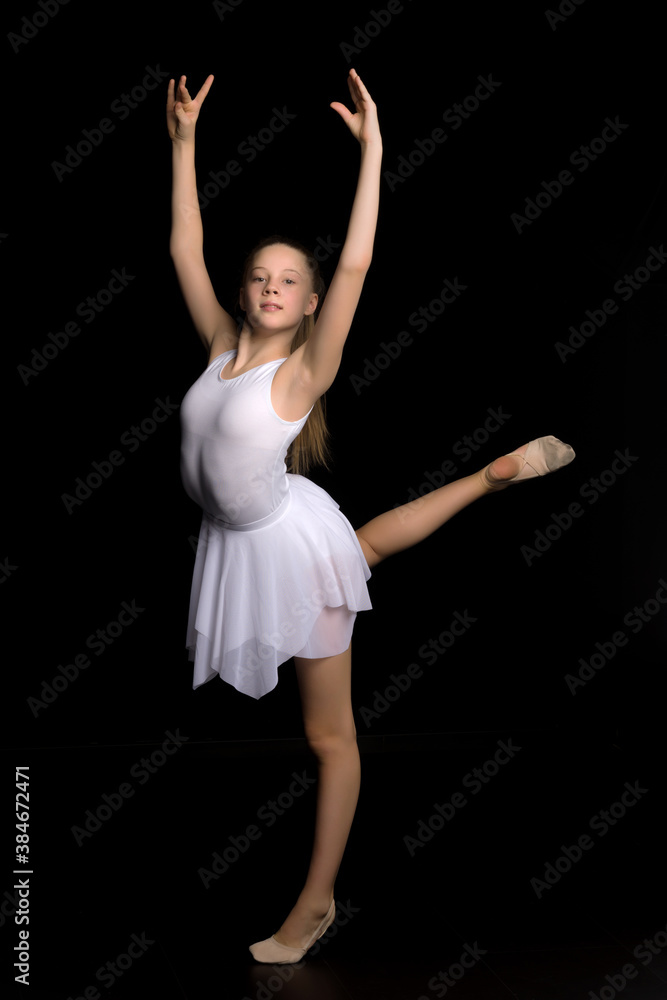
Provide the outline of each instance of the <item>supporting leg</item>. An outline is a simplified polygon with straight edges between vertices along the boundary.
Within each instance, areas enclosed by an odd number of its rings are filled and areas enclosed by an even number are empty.
[[[351,648],[344,653],[320,659],[294,658],[301,697],[306,738],[318,761],[318,783],[314,845],[306,881],[294,907],[274,937],[285,946],[300,947],[313,934],[327,912],[333,899],[334,884],[348,838],[359,795],[360,781],[360,761],[351,702]]]

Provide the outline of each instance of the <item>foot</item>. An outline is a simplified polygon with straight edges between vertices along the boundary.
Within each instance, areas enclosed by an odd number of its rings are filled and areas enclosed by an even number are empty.
[[[486,489],[491,492],[503,489],[512,483],[543,476],[568,464],[575,458],[575,452],[571,447],[553,436],[546,436],[531,441],[509,454],[497,459],[481,471],[481,477]]]
[[[279,930],[270,938],[251,945],[250,950],[256,961],[275,964],[295,963],[301,960],[305,954],[325,932],[335,918],[335,905],[332,899],[328,908],[324,913],[321,906],[313,909],[297,904]]]
[[[323,902],[314,904],[298,900],[294,907],[274,937],[278,942],[290,947],[302,947],[304,941],[310,937],[328,914],[333,900],[329,899]]]

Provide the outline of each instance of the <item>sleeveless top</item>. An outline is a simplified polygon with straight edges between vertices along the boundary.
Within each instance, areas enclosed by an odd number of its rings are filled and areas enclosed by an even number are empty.
[[[277,686],[279,664],[293,656],[316,658],[340,654],[349,647],[356,612],[372,608],[366,583],[371,574],[355,532],[335,501],[324,490],[305,477],[285,472],[286,451],[307,420],[287,421],[279,417],[271,403],[271,382],[283,359],[262,364],[229,380],[219,376],[236,352],[229,351],[214,359],[185,395],[180,407],[182,431],[181,470],[185,491],[203,510],[192,583],[185,645],[194,664],[194,689],[218,675],[241,692],[258,699]]]

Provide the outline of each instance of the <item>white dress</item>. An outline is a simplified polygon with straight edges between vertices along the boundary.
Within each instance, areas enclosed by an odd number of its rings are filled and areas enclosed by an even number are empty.
[[[289,446],[308,420],[286,421],[278,416],[271,403],[272,379],[285,358],[263,364],[233,378],[221,379],[221,371],[237,352],[228,351],[214,359],[185,395],[180,408],[182,433],[181,472],[185,491],[202,509],[203,513],[192,583],[186,644],[194,664],[194,689],[218,675],[243,693],[258,699],[277,685],[279,665],[294,655],[311,658],[335,655],[348,649],[357,612],[372,608],[367,585],[371,573],[354,530],[331,496],[307,478],[286,472],[285,457]]]

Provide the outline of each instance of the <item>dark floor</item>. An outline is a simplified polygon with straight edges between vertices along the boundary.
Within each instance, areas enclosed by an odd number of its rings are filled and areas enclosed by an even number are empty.
[[[661,890],[665,851],[658,807],[639,781],[632,807],[611,807],[623,793],[626,777],[623,756],[585,760],[581,745],[561,746],[556,757],[543,733],[491,733],[412,738],[361,737],[364,789],[337,887],[337,920],[321,942],[297,967],[255,965],[247,945],[277,930],[300,884],[308,857],[315,766],[299,740],[260,744],[186,743],[164,760],[157,745],[57,749],[33,755],[35,777],[49,769],[59,793],[48,838],[36,837],[31,937],[35,963],[29,996],[38,998],[159,997],[178,999],[267,1000],[274,996],[320,1000],[423,1000],[438,997],[532,1000],[609,1000],[616,996],[654,1000],[667,998],[667,910]],[[467,776],[493,758],[500,741],[518,751],[480,788]],[[467,799],[446,823],[436,812],[465,786]],[[619,819],[607,825],[593,818],[588,803],[610,806]],[[561,869],[546,887],[547,861]],[[157,753],[153,775],[139,763]],[[1,935],[12,938],[16,928],[6,919]],[[591,792],[589,765],[598,776],[599,788]],[[577,854],[576,841],[589,845]]]

